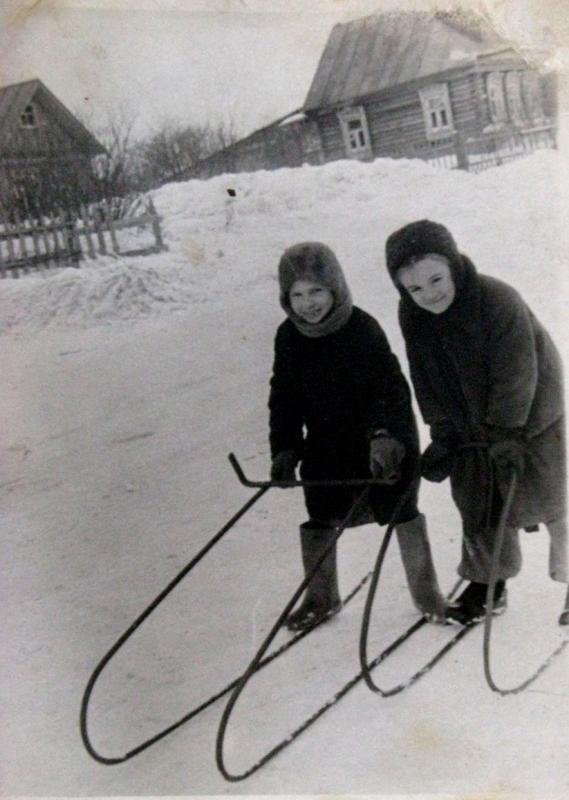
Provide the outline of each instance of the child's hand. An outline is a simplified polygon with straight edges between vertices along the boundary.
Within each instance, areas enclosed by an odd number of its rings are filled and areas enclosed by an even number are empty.
[[[496,426],[487,426],[486,433],[490,443],[489,454],[494,463],[499,480],[505,483],[509,481],[513,470],[519,476],[523,473],[525,465],[525,441],[523,432],[518,428],[503,428]]]
[[[431,442],[422,455],[420,460],[422,477],[431,482],[441,482],[449,476],[452,468],[453,460],[453,450],[442,441],[435,440]]]
[[[499,480],[505,483],[511,478],[512,472],[515,472],[518,477],[523,473],[525,465],[525,456],[523,447],[520,442],[514,439],[498,441],[491,445],[490,450],[490,455],[494,463]]]
[[[295,450],[285,450],[276,454],[272,461],[271,470],[271,481],[288,482],[296,480],[295,470],[298,459]]]
[[[384,483],[391,485],[397,483],[401,477],[401,472],[400,467],[405,454],[405,447],[397,440],[387,436],[381,436],[370,441],[370,469],[373,476],[382,479]]]

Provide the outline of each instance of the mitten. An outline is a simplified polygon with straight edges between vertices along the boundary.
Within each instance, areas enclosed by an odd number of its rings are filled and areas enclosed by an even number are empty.
[[[495,466],[499,479],[505,482],[510,480],[513,471],[518,477],[523,473],[525,465],[525,439],[520,429],[512,428],[512,429],[489,426],[486,430],[487,436],[490,442],[489,454]]]
[[[380,478],[387,484],[395,484],[401,477],[401,472],[400,467],[406,452],[404,445],[395,439],[387,436],[381,436],[370,440],[370,469],[374,477]]]
[[[518,477],[523,473],[525,465],[525,455],[523,445],[514,439],[494,443],[490,447],[490,456],[495,465],[496,471],[500,479],[505,482],[510,480],[513,471]]]
[[[276,454],[272,461],[271,470],[271,480],[279,482],[287,482],[295,480],[295,470],[298,459],[295,450],[284,450]]]
[[[422,455],[420,460],[421,474],[426,480],[433,482],[441,482],[447,478],[450,474],[452,469],[454,457],[454,449],[443,441],[433,440],[428,446]]]

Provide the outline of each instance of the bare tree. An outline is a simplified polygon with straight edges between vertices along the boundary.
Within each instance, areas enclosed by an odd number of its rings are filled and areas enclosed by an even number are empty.
[[[133,154],[133,131],[136,121],[136,115],[132,112],[120,108],[108,113],[106,123],[97,130],[96,134],[106,150],[105,154],[97,157],[94,161],[94,186],[100,196],[109,197],[125,194],[133,188],[134,169]]]
[[[139,185],[146,188],[159,185],[171,180],[183,180],[192,166],[198,161],[216,151],[224,148],[236,140],[235,126],[232,122],[208,123],[200,125],[184,125],[179,121],[165,119],[155,130],[151,136],[137,144],[135,148],[136,171]]]

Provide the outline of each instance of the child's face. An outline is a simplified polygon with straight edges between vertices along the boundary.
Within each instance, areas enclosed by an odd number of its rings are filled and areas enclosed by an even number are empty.
[[[306,322],[311,324],[315,324],[321,321],[328,313],[331,309],[334,303],[334,298],[332,292],[326,287],[319,283],[305,280],[297,280],[290,289],[289,296],[290,305],[294,313]]]
[[[454,300],[455,294],[455,288],[448,262],[444,257],[436,255],[428,255],[411,265],[398,271],[397,278],[417,305],[433,314],[440,314],[447,310]]]

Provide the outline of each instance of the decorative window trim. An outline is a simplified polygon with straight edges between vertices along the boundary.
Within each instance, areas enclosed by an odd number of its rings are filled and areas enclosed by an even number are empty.
[[[20,116],[20,121],[21,127],[30,129],[37,127],[37,118],[35,110],[33,104],[28,104]]]
[[[358,106],[339,110],[337,114],[340,124],[346,153],[349,157],[356,158],[363,158],[372,156],[371,140],[364,106]]]
[[[539,76],[537,72],[533,70],[526,70],[521,75],[521,87],[522,101],[526,111],[526,115],[528,119],[534,122],[540,122],[544,120],[545,116]]]
[[[504,73],[500,72],[491,72],[486,75],[486,94],[488,102],[488,107],[492,123],[499,124],[507,121],[508,115],[504,85]]]
[[[514,70],[505,73],[505,77],[504,82],[507,106],[510,119],[514,124],[518,123],[522,123],[526,121],[526,116],[523,99],[521,80],[521,72],[518,70]]]
[[[419,94],[422,108],[427,139],[430,141],[436,141],[442,138],[447,137],[455,132],[449,93],[447,83],[439,83],[430,85],[419,90]]]

